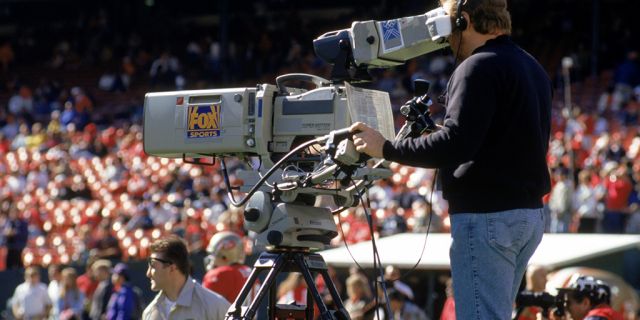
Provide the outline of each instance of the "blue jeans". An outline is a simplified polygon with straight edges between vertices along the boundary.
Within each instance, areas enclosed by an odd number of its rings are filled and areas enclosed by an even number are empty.
[[[481,213],[451,214],[451,230],[452,240],[450,255],[456,313],[457,320],[478,320],[482,319],[495,320],[502,319],[507,320],[512,318],[513,304],[529,260],[540,242],[544,232],[544,219],[543,209],[518,209],[485,214]]]

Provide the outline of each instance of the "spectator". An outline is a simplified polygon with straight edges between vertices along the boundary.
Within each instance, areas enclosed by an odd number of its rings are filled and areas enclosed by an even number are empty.
[[[51,301],[55,301],[60,294],[60,289],[62,277],[62,266],[58,264],[51,264],[48,268],[49,281],[48,288],[48,294],[51,300]]]
[[[628,52],[627,51],[625,59],[622,63],[618,65],[615,71],[614,78],[615,88],[616,92],[620,93],[624,102],[631,96],[633,88],[640,83],[640,67],[637,62],[638,58],[638,51],[632,50]]]
[[[549,201],[549,207],[551,211],[551,232],[560,233],[568,232],[573,216],[571,205],[572,205],[572,196],[573,192],[572,183],[569,177],[567,169],[563,168],[557,168],[554,173],[555,184],[551,191]]]
[[[11,144],[11,149],[14,150],[27,146],[27,140],[30,135],[31,135],[29,127],[30,126],[26,123],[24,122],[19,125],[18,133],[15,136]]]
[[[112,284],[113,282],[114,291],[110,298],[107,309],[106,320],[117,320],[140,319],[142,315],[143,306],[141,304],[141,300],[130,282],[130,277],[127,265],[123,263],[118,263],[114,268],[111,278]]]
[[[0,154],[4,154],[8,153],[11,149],[11,141],[8,139],[3,131],[0,131]]]
[[[301,273],[297,272],[289,272],[285,280],[280,283],[277,288],[277,294],[278,303],[288,304],[293,303],[300,305],[307,305],[307,285]]]
[[[224,231],[214,234],[207,247],[207,251],[209,255],[205,258],[205,266],[208,270],[202,281],[202,286],[223,296],[228,301],[233,303],[248,279],[251,272],[251,268],[243,264],[245,258],[243,241],[241,237],[234,233],[229,231]],[[245,301],[251,302],[257,292],[258,286],[256,284]]]
[[[48,295],[46,285],[40,282],[40,269],[34,265],[25,269],[25,281],[17,287],[11,300],[12,304],[11,308],[14,316],[17,319],[23,319],[42,320],[47,319],[52,307],[52,302]]]
[[[415,297],[413,291],[410,286],[400,280],[401,272],[400,274],[400,269],[392,265],[388,265],[385,269],[385,281],[387,281],[387,288],[393,288],[399,292],[405,295],[408,299],[413,301]]]
[[[9,99],[8,106],[9,111],[14,115],[19,116],[28,116],[33,110],[34,105],[33,98],[32,89],[25,85],[19,86],[18,92]]]
[[[380,234],[382,237],[407,232],[408,229],[407,223],[402,215],[404,212],[404,208],[399,207],[397,202],[391,201],[387,206],[385,210],[384,219],[382,220]]]
[[[13,47],[10,41],[4,41],[0,47],[0,66],[2,70],[2,73],[5,73],[10,70],[10,68],[12,65],[15,57],[15,53],[14,52]]]
[[[98,285],[91,299],[89,318],[92,320],[103,320],[107,313],[107,307],[112,294],[114,285],[111,280],[111,261],[104,259],[100,259],[93,263],[91,269],[98,284]]]
[[[122,256],[122,252],[117,238],[112,235],[110,223],[108,220],[102,220],[95,233],[88,247],[93,251],[96,258],[101,259],[117,260],[121,260]]]
[[[85,296],[79,289],[77,285],[77,272],[72,267],[68,267],[62,270],[62,275],[60,287],[60,293],[56,300],[53,300],[53,314],[57,319],[64,320],[80,320],[83,312],[85,301]]]
[[[593,186],[592,183],[592,172],[588,169],[583,169],[578,175],[578,186],[573,196],[573,207],[576,212],[575,215],[578,220],[578,224],[577,233],[595,233],[599,225],[599,222],[602,218],[602,213],[599,204],[604,196],[604,191],[599,185]]]
[[[152,218],[150,216],[148,208],[140,208],[134,212],[134,214],[128,222],[127,221],[126,229],[130,231],[139,229],[146,230],[151,230],[154,226]]]
[[[147,275],[151,283],[151,290],[159,292],[153,301],[148,305],[143,314],[143,319],[149,320],[162,319],[224,319],[230,304],[220,295],[204,288],[193,280],[190,275],[190,262],[187,247],[183,240],[175,236],[168,236],[155,241],[150,245],[151,254],[148,261]]]
[[[446,281],[446,286],[445,290],[446,298],[444,304],[443,309],[441,313],[440,320],[456,320],[455,309],[455,304],[454,295],[453,291],[452,278],[449,277]]]
[[[151,81],[151,86],[152,88],[158,85],[175,88],[179,90],[184,86],[184,79],[180,74],[180,65],[178,59],[168,51],[164,51],[157,59],[153,61],[150,71]]]
[[[18,268],[23,268],[22,257],[22,253],[27,244],[28,238],[28,222],[20,216],[19,210],[15,204],[10,201],[2,203],[2,207],[0,210],[8,211],[7,220],[1,230],[5,240],[4,241],[7,247],[6,266],[7,269]]]
[[[617,163],[613,163],[609,166],[613,169],[609,171],[604,183],[607,191],[605,199],[605,210],[602,222],[602,229],[604,233],[615,233],[619,234],[624,232],[625,224],[628,213],[628,201],[633,188],[632,184],[628,175],[626,165]]]
[[[82,275],[78,276],[76,281],[78,289],[80,290],[88,301],[92,301],[93,295],[97,288],[99,281],[97,280],[93,271],[93,264],[97,261],[97,257],[91,254],[87,260],[86,267],[86,271]]]
[[[388,292],[389,301],[390,301],[391,310],[393,314],[389,319],[398,320],[427,320],[429,319],[423,310],[413,303],[407,299],[405,295],[398,291],[394,289],[389,289]]]
[[[373,319],[372,313],[368,313],[373,298],[367,278],[360,274],[353,274],[346,279],[347,298],[344,303],[345,308],[351,317],[351,319],[358,320],[369,319]]]
[[[533,292],[541,293],[546,291],[546,287],[548,271],[548,268],[538,265],[530,265],[527,270],[526,275],[526,291]],[[534,306],[526,306],[521,312],[517,320],[535,320],[542,316],[541,312],[543,311],[540,307]]]

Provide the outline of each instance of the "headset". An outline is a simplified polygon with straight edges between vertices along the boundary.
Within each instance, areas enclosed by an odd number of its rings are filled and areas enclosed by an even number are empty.
[[[466,29],[468,24],[465,18],[462,14],[462,8],[465,1],[471,1],[469,0],[457,0],[457,6],[455,22],[455,26],[458,30],[463,31]]]

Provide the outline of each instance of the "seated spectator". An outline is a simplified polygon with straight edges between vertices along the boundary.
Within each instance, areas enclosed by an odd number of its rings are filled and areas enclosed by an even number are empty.
[[[151,83],[152,88],[158,85],[169,87],[173,87],[180,90],[181,86],[182,77],[180,74],[180,65],[178,59],[168,51],[164,51],[152,64],[150,69]]]
[[[14,61],[15,55],[12,45],[10,41],[4,41],[0,47],[0,67],[3,73],[8,71],[12,65]]]
[[[103,220],[100,224],[95,232],[89,245],[89,249],[93,251],[96,258],[99,259],[120,260],[122,257],[122,252],[117,238],[112,235],[110,223],[108,220]]]
[[[108,70],[101,75],[98,81],[98,88],[105,91],[112,92],[123,92],[127,91],[128,85],[128,78],[126,78],[126,74],[119,73],[113,70]]]
[[[19,116],[28,116],[33,110],[33,103],[34,105],[32,90],[27,85],[22,85],[18,90],[18,92],[12,96],[9,100],[8,105],[8,109],[11,114]]]
[[[395,201],[390,201],[386,209],[384,209],[384,218],[382,221],[380,229],[380,234],[382,237],[406,232],[408,229],[407,223],[405,219],[402,215],[404,209],[400,208]]]
[[[134,214],[128,222],[127,221],[126,229],[130,231],[139,229],[146,230],[151,230],[154,226],[153,220],[150,216],[148,208],[140,208],[134,212]]]

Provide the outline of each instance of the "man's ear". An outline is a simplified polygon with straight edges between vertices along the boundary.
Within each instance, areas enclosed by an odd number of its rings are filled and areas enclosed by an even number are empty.
[[[473,27],[473,23],[470,19],[470,15],[465,11],[462,11],[462,15],[466,21],[466,26],[465,30],[468,30]],[[475,31],[475,28],[474,29]]]

